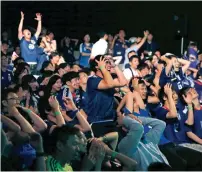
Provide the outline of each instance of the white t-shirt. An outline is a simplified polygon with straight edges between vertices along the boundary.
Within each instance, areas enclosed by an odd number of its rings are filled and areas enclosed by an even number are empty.
[[[124,70],[123,73],[125,77],[127,80],[131,80],[133,76],[135,77],[139,77],[139,75],[137,71],[138,70],[135,70],[131,68],[128,68]],[[133,74],[131,73],[133,72]],[[131,69],[131,70],[130,71],[130,69]],[[132,72],[131,71],[132,69]]]
[[[98,55],[104,55],[107,51],[108,45],[107,41],[102,38],[94,44],[92,48],[91,57],[94,57]]]

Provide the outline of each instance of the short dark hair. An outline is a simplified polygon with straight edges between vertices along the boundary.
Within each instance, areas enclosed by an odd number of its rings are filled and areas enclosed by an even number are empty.
[[[97,34],[99,38],[103,38],[107,33],[103,31],[101,31]]]
[[[129,51],[127,55],[129,58],[129,54],[132,53],[136,53],[136,51],[132,50],[133,51]]]
[[[129,62],[133,62],[131,61],[136,58],[140,61],[140,60],[139,56],[135,55],[134,55],[129,58]]]
[[[78,72],[80,73],[84,73],[88,75],[90,75],[90,71],[91,72],[89,68],[83,68],[83,69]]]
[[[23,88],[27,88],[28,87],[29,89],[29,83],[32,82],[36,82],[37,80],[33,75],[29,74],[22,77],[22,83],[21,84]]]
[[[61,63],[57,68],[55,71],[55,73],[58,73],[59,69],[63,69],[68,66],[70,67],[71,66],[67,63]]]
[[[74,71],[70,72],[69,72],[65,74],[62,76],[62,80],[63,84],[66,84],[66,82],[70,81],[75,78],[78,78],[79,76],[77,72],[72,72]]]
[[[52,63],[49,61],[45,61],[44,63],[43,61],[42,67],[40,71],[40,73],[44,74],[43,73],[45,72],[45,68],[48,67],[49,63],[50,64]]]
[[[148,65],[149,64],[143,63],[141,63],[138,67],[139,71],[140,71],[146,68],[149,70],[150,69]]]
[[[27,69],[26,66],[30,67],[29,64],[28,64],[24,62],[20,63],[19,63],[14,73],[14,81],[17,82],[18,80],[19,75],[26,69]]]
[[[6,100],[7,100],[9,92],[10,93],[15,93],[15,90],[12,88],[7,88],[2,90],[1,101]]]
[[[191,87],[190,87],[185,87],[180,90],[178,96],[179,94],[179,98],[182,104],[186,105],[186,102],[184,100],[183,95],[186,96],[186,95],[190,88],[191,90]]]
[[[21,85],[23,84],[19,84],[15,85],[15,87],[13,89],[16,94],[19,90],[21,87],[23,90],[27,90],[30,91],[30,89],[28,85],[29,84]]]
[[[1,44],[3,45],[4,44],[10,45],[8,43],[8,41],[2,40]]]
[[[78,128],[69,126],[70,125],[64,125],[60,127],[56,127],[53,131],[50,136],[51,138],[51,143],[49,143],[49,147],[50,146],[48,150],[49,150],[51,154],[55,153],[57,148],[57,142],[59,141],[63,143],[67,143],[65,142],[70,138],[68,137],[75,135],[79,135],[77,134],[81,131]]]
[[[57,52],[53,52],[49,55],[49,59],[51,59],[56,56],[59,56],[59,53]]]
[[[97,71],[96,67],[99,65],[97,64],[96,60],[99,61],[103,55],[97,55],[95,58],[90,60],[90,69],[95,72]]]
[[[13,61],[14,67],[17,67],[19,63],[20,60],[23,60],[25,62],[24,58],[20,57],[17,58]]]

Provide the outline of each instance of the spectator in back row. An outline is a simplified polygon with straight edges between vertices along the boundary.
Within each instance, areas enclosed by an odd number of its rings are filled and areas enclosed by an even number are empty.
[[[13,73],[9,71],[8,70],[8,59],[6,55],[2,54],[1,55],[1,88],[2,90],[9,87],[12,83],[13,81]]]
[[[41,19],[42,21],[40,12],[36,14],[36,16],[35,20],[39,21],[38,22],[37,30],[34,36],[32,38],[30,30],[26,29],[23,29],[24,15],[23,11],[22,13],[21,11],[21,18],[18,29],[18,38],[20,42],[21,52],[22,56],[25,60],[25,61],[31,65],[31,71],[35,72],[37,64],[38,62],[39,64],[43,63],[44,59],[41,59],[44,57],[40,55],[43,54],[44,50],[43,48],[38,47],[37,42],[39,36],[41,32],[41,26],[42,28]]]
[[[107,52],[108,45],[107,41],[108,37],[108,34],[104,32],[99,32],[101,33],[98,33],[100,39],[93,45],[91,55],[91,59],[95,58],[97,55],[105,55]]]
[[[119,66],[120,66],[120,70],[121,69],[123,68],[123,64],[125,59],[125,50],[129,47],[129,43],[126,39],[125,41],[125,32],[124,30],[120,30],[118,35],[115,36],[113,41],[114,43],[113,42],[114,46],[114,51],[113,55],[116,56],[122,56],[122,59]]]
[[[91,43],[90,42],[90,38],[89,34],[86,34],[84,37],[84,43],[80,44],[80,60],[79,64],[84,67],[88,67],[89,65],[89,61],[92,49],[93,44]]]
[[[76,60],[74,56],[74,52],[75,48],[77,45],[79,41],[78,39],[72,39],[68,37],[64,37],[61,41],[61,46],[63,54],[64,59],[69,65],[73,65],[73,64]]]

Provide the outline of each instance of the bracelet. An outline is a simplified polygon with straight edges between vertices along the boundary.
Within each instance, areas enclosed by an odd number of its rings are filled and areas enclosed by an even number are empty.
[[[189,105],[187,106],[188,110],[193,110],[193,109],[192,105]]]
[[[100,66],[101,71],[104,67],[105,66]]]
[[[43,153],[45,152],[36,152],[36,156],[39,157],[46,155]]]
[[[107,142],[107,136],[105,134],[103,137],[103,142]]]
[[[75,114],[79,112],[79,110],[77,109],[72,112],[75,113]]]
[[[26,109],[26,111],[29,115],[30,114],[33,112],[29,109]]]
[[[60,111],[55,111],[54,114],[56,116],[61,115]]]
[[[115,159],[117,154],[119,154],[117,152],[113,151],[111,156],[111,160],[114,160]]]

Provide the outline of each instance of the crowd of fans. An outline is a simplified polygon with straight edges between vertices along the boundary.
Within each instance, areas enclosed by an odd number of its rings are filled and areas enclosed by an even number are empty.
[[[18,29],[19,44],[14,47],[7,31],[2,32],[1,45],[1,151],[2,170],[69,171],[83,171],[120,170],[129,171],[142,170],[146,171],[161,170],[202,170],[202,56],[199,52],[196,42],[190,41],[186,51],[183,55],[177,56],[171,53],[162,53],[159,46],[153,39],[152,33],[146,30],[142,36],[131,37],[129,41],[125,39],[125,31],[121,30],[114,36],[103,31],[99,32],[99,39],[95,44],[91,43],[89,34],[85,35],[79,49],[80,53],[79,61],[75,56],[74,51],[80,40],[65,36],[58,45],[54,37],[54,33],[42,27],[42,15],[37,12],[35,20],[39,23],[34,36],[29,29],[23,27],[25,14],[21,11],[21,18]]]

